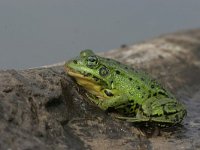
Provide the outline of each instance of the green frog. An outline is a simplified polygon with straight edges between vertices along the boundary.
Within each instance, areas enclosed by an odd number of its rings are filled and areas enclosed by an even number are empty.
[[[64,68],[68,75],[75,79],[77,83],[83,87],[87,91],[87,95],[90,101],[94,103],[103,110],[113,110],[119,114],[117,117],[119,119],[125,120],[129,122],[140,123],[153,123],[159,126],[171,126],[181,122],[186,115],[186,110],[183,104],[176,100],[176,98],[168,91],[161,86],[157,81],[153,79],[147,74],[141,71],[134,69],[115,60],[98,56],[91,50],[85,50],[80,52],[80,56],[65,63]]]

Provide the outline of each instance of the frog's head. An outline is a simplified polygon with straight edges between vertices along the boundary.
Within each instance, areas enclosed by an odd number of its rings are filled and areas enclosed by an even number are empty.
[[[77,83],[80,85],[81,85],[92,94],[102,96],[101,94],[101,90],[105,88],[110,88],[110,80],[109,80],[111,76],[110,70],[108,68],[105,64],[105,58],[102,58],[94,54],[92,50],[85,50],[81,52],[80,51],[80,56],[76,57],[76,58],[69,61],[65,63],[65,69],[68,74],[69,75],[76,79]]]

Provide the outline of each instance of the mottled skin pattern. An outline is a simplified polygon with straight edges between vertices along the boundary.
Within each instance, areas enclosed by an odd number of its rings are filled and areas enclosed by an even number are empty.
[[[118,112],[121,116],[116,118],[125,120],[129,122],[138,122],[153,123],[159,126],[168,126],[176,124],[181,122],[186,114],[186,110],[183,105],[176,100],[174,96],[167,91],[159,84],[149,76],[143,72],[134,69],[121,63],[111,59],[101,57],[96,55],[90,50],[85,50],[80,53],[80,56],[65,63],[65,68],[66,72],[77,81],[77,83],[83,87],[89,92],[88,96],[90,100],[100,107],[101,109],[106,110],[110,108]]]

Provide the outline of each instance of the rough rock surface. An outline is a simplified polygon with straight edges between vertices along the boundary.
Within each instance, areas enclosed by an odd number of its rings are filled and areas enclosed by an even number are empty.
[[[46,67],[19,71],[11,70],[0,71],[0,149],[20,150],[31,149],[43,150],[48,149],[56,149],[60,150],[69,149],[128,149],[147,149],[151,150],[168,149],[200,149],[200,55],[200,29],[198,29],[162,36],[136,45],[128,46],[124,45],[119,49],[114,50],[99,54],[100,55],[116,59],[133,67],[143,69],[157,79],[175,94],[178,99],[186,105],[188,111],[188,115],[181,126],[168,129],[163,129],[156,135],[143,130],[133,124],[128,123],[114,119],[111,114],[106,113],[99,109],[88,101],[84,94],[85,92],[79,87],[65,74],[62,66]]]

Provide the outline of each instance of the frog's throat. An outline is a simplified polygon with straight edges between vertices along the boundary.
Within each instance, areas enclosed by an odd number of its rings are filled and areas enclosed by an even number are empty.
[[[100,98],[103,98],[104,96],[101,91],[102,91],[102,87],[94,80],[90,77],[87,77],[82,74],[79,72],[77,72],[70,68],[66,67],[65,69],[67,73],[71,76],[76,79],[77,83],[82,86],[90,93]]]

